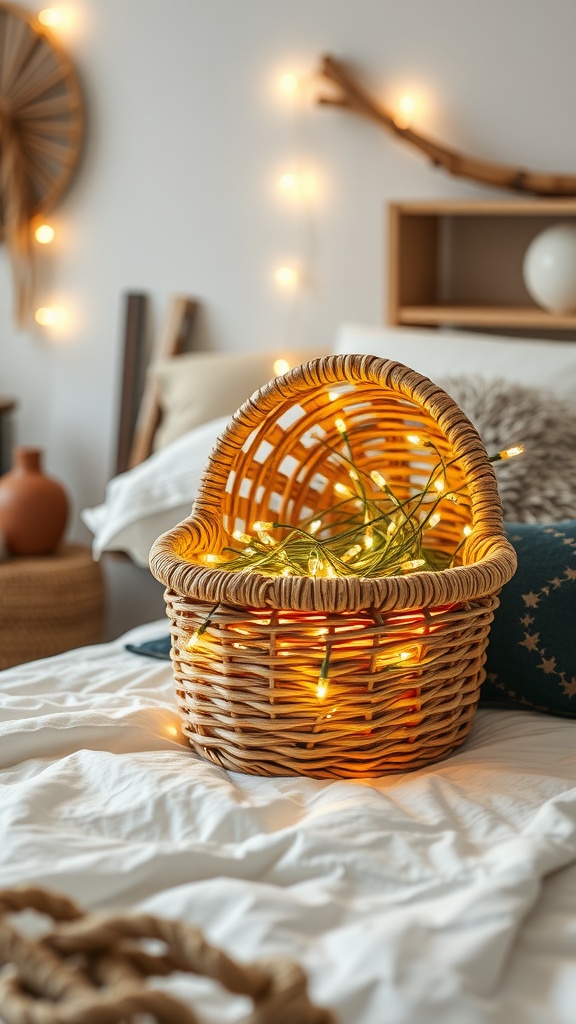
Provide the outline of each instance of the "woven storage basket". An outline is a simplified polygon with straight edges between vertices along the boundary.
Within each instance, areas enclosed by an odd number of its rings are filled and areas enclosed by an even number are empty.
[[[194,750],[227,769],[255,774],[342,777],[372,776],[420,767],[445,757],[468,736],[484,675],[485,649],[499,589],[516,571],[515,553],[505,536],[495,473],[476,430],[450,397],[429,380],[401,364],[371,356],[348,355],[313,360],[268,383],[238,410],[212,451],[190,517],[154,542],[149,562],[154,576],[165,584],[176,690],[186,735]],[[234,572],[211,566],[206,555],[220,553],[235,529],[249,533],[255,520],[297,523],[334,505],[334,484],[342,479],[342,461],[331,457],[326,445],[342,442],[334,421],[343,416],[354,445],[356,466],[367,473],[376,467],[401,498],[421,488],[438,459],[433,449],[409,440],[415,433],[432,442],[446,463],[454,461],[447,473],[449,488],[462,490],[458,504],[446,502],[436,546],[452,553],[462,540],[464,525],[473,527],[454,568],[364,579],[353,576],[335,578],[267,576],[252,569]],[[330,676],[327,693],[319,700],[318,679],[329,646]],[[187,650],[189,639],[216,606],[199,644]]]

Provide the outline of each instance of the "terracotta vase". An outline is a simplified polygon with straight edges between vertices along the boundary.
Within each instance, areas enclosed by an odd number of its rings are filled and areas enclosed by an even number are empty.
[[[14,450],[12,469],[0,477],[0,533],[4,536],[7,549],[10,553],[20,555],[45,555],[55,551],[64,535],[69,513],[69,503],[65,489],[60,483],[44,473],[42,466],[42,450],[33,448],[19,447]]]

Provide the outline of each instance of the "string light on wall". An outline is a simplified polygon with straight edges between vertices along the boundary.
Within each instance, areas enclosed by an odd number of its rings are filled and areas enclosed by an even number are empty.
[[[44,327],[54,327],[60,325],[64,319],[64,313],[62,309],[58,307],[39,307],[35,312],[34,317],[37,324]]]
[[[83,99],[76,73],[66,53],[54,37],[53,29],[59,30],[69,22],[68,7],[45,8],[37,15],[17,5],[0,1],[0,37],[11,58],[3,62],[0,92],[0,233],[7,247],[11,265],[14,290],[14,310],[17,326],[27,326],[34,315],[37,278],[35,267],[37,253],[35,242],[44,246],[54,241],[54,229],[44,219],[60,199],[71,179],[80,155],[83,133]]]
[[[299,276],[297,271],[293,266],[283,265],[276,269],[274,276],[276,282],[282,289],[292,290],[296,288]]]
[[[309,169],[305,170],[299,168],[296,170],[287,170],[281,173],[277,179],[277,189],[281,196],[286,199],[291,201],[298,202],[311,199],[316,197],[318,193],[318,175]]]
[[[409,128],[413,120],[417,105],[413,95],[406,93],[401,96],[398,102],[398,107],[394,114],[394,123],[400,128]]]
[[[43,8],[37,15],[37,20],[42,27],[55,31],[68,33],[70,29],[75,27],[78,21],[77,12],[73,8],[63,5],[63,6]]]
[[[38,243],[44,245],[50,244],[55,239],[55,230],[50,224],[42,223],[35,228],[34,235],[35,238]]]
[[[59,295],[54,297],[54,301],[43,306],[39,306],[34,312],[33,316],[35,324],[44,337],[52,343],[64,345],[75,340],[78,334],[79,325],[81,321],[81,313],[75,305],[73,297],[68,295]]]
[[[51,30],[64,30],[71,20],[71,14],[69,10],[63,7],[49,7],[41,10],[38,14],[38,20],[41,25]],[[35,310],[34,317],[35,323],[44,328],[61,328],[66,320],[65,312],[60,306],[41,306]],[[39,245],[46,246],[54,242],[56,233],[54,227],[49,223],[43,221],[35,226],[34,233],[34,238]]]
[[[285,262],[279,263],[272,272],[272,278],[279,292],[286,296],[284,335],[280,342],[287,352],[296,345],[296,337],[305,292],[313,282],[312,263],[314,235],[313,205],[318,193],[318,175],[315,169],[310,167],[306,158],[305,115],[314,98],[311,88],[315,81],[315,74],[289,69],[276,76],[276,94],[290,121],[290,155],[270,174],[269,181],[273,189],[273,200],[286,206],[290,234],[296,237],[292,248],[293,256],[287,252]]]
[[[38,21],[44,26],[52,28],[58,27],[63,21],[65,17],[62,9],[56,8],[44,8],[38,14]]]
[[[34,319],[37,324],[42,327],[56,327],[63,320],[62,311],[54,307],[42,306],[35,310]],[[55,240],[55,230],[51,224],[44,222],[35,224],[34,233],[34,237],[37,243],[43,246],[49,245]]]
[[[293,98],[301,91],[301,77],[294,72],[289,71],[282,74],[278,80],[278,87],[281,93],[286,97]]]

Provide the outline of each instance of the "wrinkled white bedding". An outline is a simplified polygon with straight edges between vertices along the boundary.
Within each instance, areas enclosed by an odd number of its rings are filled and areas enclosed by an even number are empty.
[[[230,774],[198,759],[173,733],[177,722],[170,664],[125,652],[124,639],[0,672],[0,886],[34,882],[68,893],[88,909],[137,908],[199,924],[208,939],[242,961],[282,953],[300,962],[307,972],[312,1000],[333,1009],[339,1024],[574,1024],[576,1016],[576,723],[527,712],[479,710],[469,742],[446,762],[414,773],[361,782],[270,779]],[[210,1022],[237,1020],[245,1008],[202,982],[179,978],[171,984]],[[165,631],[164,622],[130,631],[130,640],[148,639]]]

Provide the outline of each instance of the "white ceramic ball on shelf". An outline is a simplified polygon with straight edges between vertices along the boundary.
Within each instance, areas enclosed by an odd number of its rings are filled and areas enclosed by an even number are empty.
[[[525,253],[523,265],[524,282],[529,294],[538,305],[551,312],[560,313],[576,312],[576,222],[561,222],[543,230],[532,240]]]

